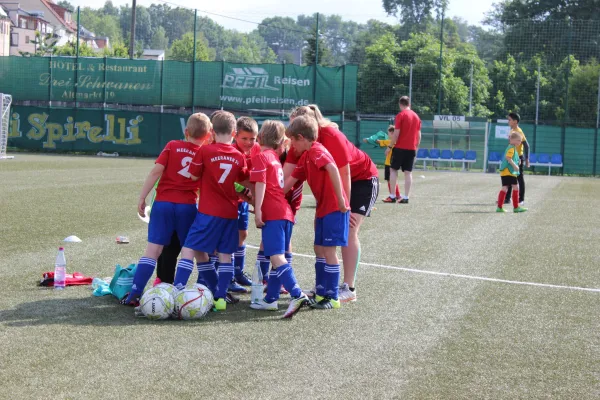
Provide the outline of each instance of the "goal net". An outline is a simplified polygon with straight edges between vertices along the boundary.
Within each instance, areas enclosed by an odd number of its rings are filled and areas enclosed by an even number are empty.
[[[0,94],[0,159],[10,159],[15,157],[6,155],[7,152],[7,144],[9,131],[10,115],[10,108],[12,101],[12,96],[5,94]]]

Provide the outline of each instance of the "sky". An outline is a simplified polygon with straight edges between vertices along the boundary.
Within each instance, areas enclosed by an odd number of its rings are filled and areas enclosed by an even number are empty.
[[[381,0],[306,0],[299,2],[276,0],[222,0],[214,3],[195,0],[137,0],[137,4],[147,6],[153,3],[165,2],[174,7],[179,6],[190,8],[198,8],[199,14],[207,16],[226,28],[233,29],[243,32],[249,32],[256,28],[256,24],[239,21],[201,12],[205,11],[226,16],[255,22],[259,22],[268,17],[279,16],[296,18],[296,16],[302,14],[309,15],[317,12],[329,15],[334,14],[341,15],[344,20],[351,20],[362,23],[370,19],[375,19],[391,23],[397,22],[394,17],[389,17],[385,14]],[[449,0],[448,17],[459,16],[474,25],[479,25],[484,18],[484,13],[490,9],[494,0]],[[71,4],[82,6],[90,6],[90,0],[71,0]],[[114,5],[131,4],[131,0],[112,0]],[[105,0],[95,0],[97,7]]]

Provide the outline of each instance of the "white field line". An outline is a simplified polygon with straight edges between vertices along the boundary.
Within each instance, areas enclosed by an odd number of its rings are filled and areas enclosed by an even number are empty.
[[[517,281],[484,277],[469,275],[424,270],[401,267],[378,264],[360,262],[361,265],[384,269],[388,269],[414,273],[449,277],[491,282],[528,286],[578,291],[593,292],[600,293],[600,288],[589,288],[569,286],[540,283]],[[314,259],[315,255],[310,255],[293,253],[295,256]],[[258,249],[258,246],[247,245],[248,248]]]

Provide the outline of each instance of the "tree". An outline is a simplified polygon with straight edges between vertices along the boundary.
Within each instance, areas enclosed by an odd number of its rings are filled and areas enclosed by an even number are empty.
[[[314,65],[316,61],[317,49],[318,51],[318,64],[328,66],[326,65],[331,65],[332,59],[330,51],[325,44],[325,42],[322,37],[318,37],[318,50],[317,47],[317,36],[314,30],[313,31],[307,40],[307,46],[304,51],[303,58],[305,65]]]
[[[58,56],[77,56],[77,51],[76,44],[73,42],[67,42],[65,45],[56,47],[54,54]],[[79,44],[79,57],[99,57],[99,54],[95,53],[93,49],[84,42]]]
[[[364,28],[356,34],[352,47],[349,52],[348,62],[358,64],[363,63],[366,57],[366,48],[370,46],[382,36],[387,33],[395,33],[394,28],[389,24],[376,20],[369,20]]]
[[[181,61],[193,61],[194,34],[190,32],[185,34],[182,38],[173,41],[170,51],[170,59]],[[211,59],[206,40],[201,33],[197,33],[196,50],[196,61],[211,61]]]
[[[96,10],[92,9],[89,7],[84,7],[81,11],[81,25],[98,36],[108,37],[112,42],[120,41],[123,39],[121,29],[117,17],[109,15],[103,14],[102,9]]]
[[[258,33],[265,41],[271,49],[276,52],[280,49],[289,49],[294,50],[303,48],[304,42],[304,38],[306,34],[303,27],[298,26],[295,20],[289,17],[274,17],[264,19],[258,27]]]
[[[101,9],[103,14],[115,17],[119,17],[119,8],[115,7],[113,4],[111,0],[107,0],[104,5],[102,9]]]
[[[441,10],[447,6],[447,0],[383,0],[383,6],[386,13],[397,17],[403,24],[407,28],[408,32],[422,32],[426,30],[427,26],[432,20],[432,13],[435,11],[441,15]]]
[[[112,43],[112,47],[110,48],[104,48],[103,51],[103,56],[107,57],[124,58],[129,58],[129,48],[122,42],[114,42],[116,43]]]
[[[72,12],[76,9],[68,0],[61,0],[56,4],[67,9]]]
[[[150,48],[155,49],[164,50],[168,48],[169,40],[166,36],[166,32],[162,26],[160,26],[155,32],[150,43]]]

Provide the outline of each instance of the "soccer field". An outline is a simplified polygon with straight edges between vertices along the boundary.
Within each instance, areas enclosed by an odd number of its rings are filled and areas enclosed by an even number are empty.
[[[552,398],[579,399],[600,397],[600,245],[600,180],[589,178],[527,176],[527,214],[494,213],[500,178],[494,174],[415,171],[414,192],[408,205],[381,204],[388,188],[383,187],[377,208],[362,229],[362,263],[357,276],[358,301],[336,310],[322,311],[303,309],[291,321],[279,319],[288,305],[285,295],[276,314],[249,309],[249,294],[222,314],[211,313],[201,321],[150,321],[134,317],[132,308],[118,305],[115,297],[93,297],[89,287],[69,287],[61,293],[35,286],[44,271],[52,271],[58,245],[69,235],[78,235],[84,242],[66,245],[67,271],[102,277],[111,276],[117,263],[126,265],[139,259],[145,246],[147,226],[135,216],[139,190],[154,161],[147,159],[120,159],[18,154],[14,160],[0,162],[0,381],[0,398],[97,399],[125,398],[192,399],[203,397],[223,399],[340,398]],[[314,198],[306,196],[293,236],[296,275],[305,291],[313,287],[314,273],[312,253]],[[246,266],[251,273],[257,250],[249,249]],[[259,244],[259,232],[251,227],[248,244]],[[126,234],[132,243],[117,246],[115,237]]]

